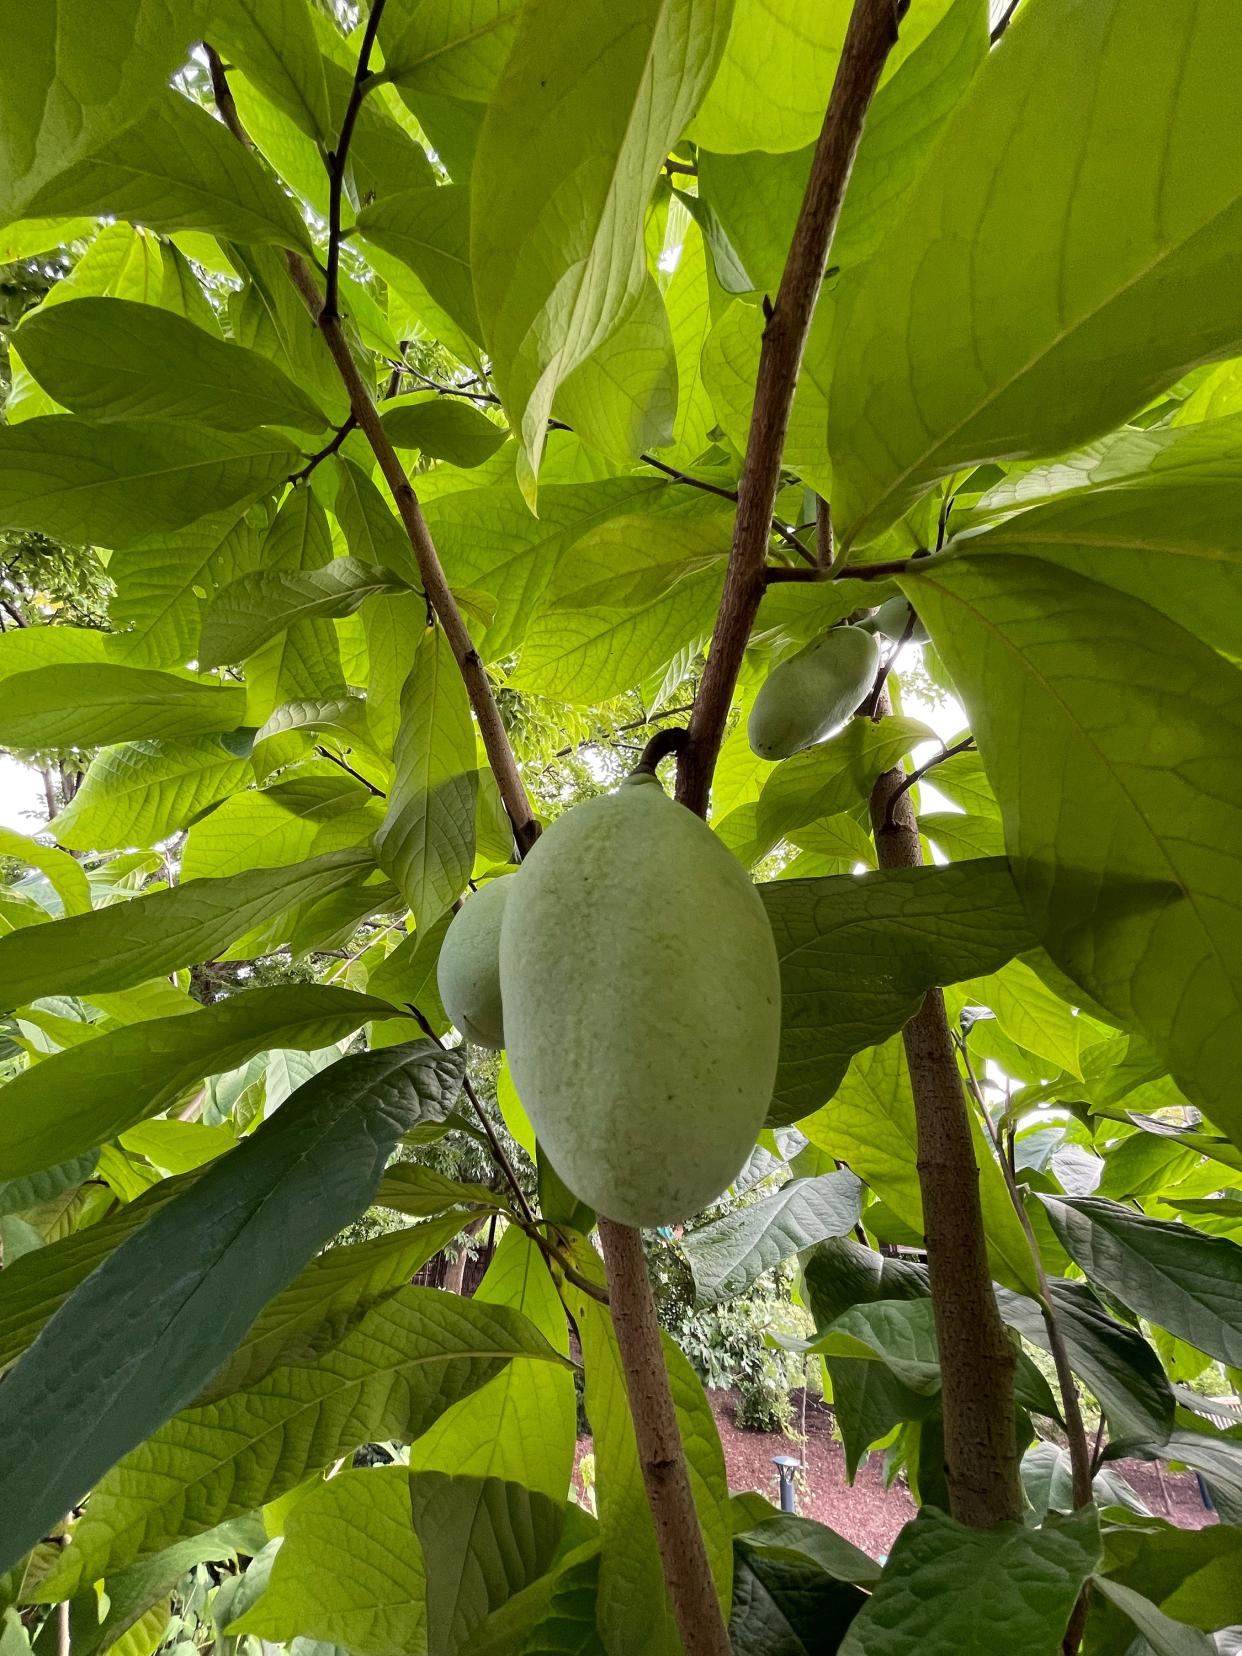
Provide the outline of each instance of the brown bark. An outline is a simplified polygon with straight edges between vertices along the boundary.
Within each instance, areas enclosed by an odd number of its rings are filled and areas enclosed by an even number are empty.
[[[679,767],[677,799],[702,816],[706,813],[710,785],[742,659],[764,591],[768,541],[780,479],[781,461],[797,378],[832,239],[871,99],[896,36],[906,0],[856,0],[780,287],[764,331],[752,417],[738,492],[738,508],[724,589],[690,729],[690,744]]]
[[[941,990],[933,987],[902,1033],[913,1093],[917,1132],[917,1163],[941,1372],[946,1475],[952,1515],[962,1523],[981,1529],[1022,1517],[1013,1392],[1015,1357],[994,1296],[986,1246],[971,1125]],[[902,769],[885,772],[872,789],[870,811],[880,868],[912,868],[922,864],[917,824]]]
[[[664,1573],[686,1656],[728,1656],[731,1648],[721,1608],[715,1592],[702,1531],[695,1507],[661,1347],[660,1334],[639,1230],[600,1217],[599,1228],[609,1282],[610,1306],[634,1421],[642,1474],[660,1549]]]

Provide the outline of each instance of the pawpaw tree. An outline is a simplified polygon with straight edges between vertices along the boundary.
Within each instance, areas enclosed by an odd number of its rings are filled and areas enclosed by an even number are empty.
[[[577,1652],[590,1656],[1208,1653],[1242,1626],[1242,1107],[1242,679],[1241,19],[1232,0],[1029,0],[987,11],[981,0],[363,0],[4,0],[0,76],[0,260],[7,264],[1,526],[0,745],[44,767],[49,821],[0,834],[0,1244],[0,1641],[4,1655],[333,1647],[362,1656]],[[726,1302],[790,1259],[850,1470],[882,1452],[920,1506],[885,1561],[729,1482],[704,1386],[655,1317],[640,1226],[674,1226],[701,1304]],[[1198,1472],[1219,1522],[1184,1532],[1144,1506],[1115,1464],[1129,1458]],[[421,1265],[486,1223],[499,1243],[472,1297],[412,1284]],[[494,1159],[488,1182],[450,1179],[419,1152],[457,1131]],[[91,571],[92,601],[67,613],[21,546]],[[578,1387],[593,1434],[596,1500],[572,1499]],[[503,1135],[477,1081],[496,1062]],[[371,1208],[408,1220],[355,1240]]]

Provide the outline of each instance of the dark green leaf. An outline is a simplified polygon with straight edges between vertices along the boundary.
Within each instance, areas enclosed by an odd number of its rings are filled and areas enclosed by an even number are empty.
[[[827,1238],[847,1234],[860,1218],[861,1184],[849,1171],[841,1171],[806,1179],[793,1179],[764,1200],[737,1209],[689,1233],[681,1242],[695,1281],[697,1301],[702,1305],[737,1296],[762,1274],[791,1256]]]
[[[778,1546],[753,1546],[747,1536],[735,1540],[734,1585],[728,1636],[734,1656],[828,1656],[838,1650],[848,1627],[867,1599],[857,1586],[835,1579],[801,1553]]]
[[[1242,1247],[1222,1237],[1208,1236],[1189,1225],[1153,1220],[1125,1205],[1100,1199],[1040,1197],[1059,1240],[1087,1277],[1133,1311],[1230,1365],[1242,1365]]]
[[[1121,1610],[1155,1656],[1213,1656],[1217,1646],[1204,1633],[1170,1618],[1147,1598],[1135,1590],[1101,1576],[1095,1576],[1094,1589]]]
[[[0,1439],[5,1445],[0,1476],[0,1565],[6,1568],[52,1526],[101,1473],[186,1404],[241,1338],[256,1315],[334,1233],[365,1208],[393,1146],[421,1112],[423,1092],[416,1071],[428,1065],[441,1086],[458,1064],[431,1042],[348,1058],[311,1080],[274,1116],[117,1250],[64,1305],[5,1382],[0,1407]],[[65,1379],[72,1381],[72,1400],[62,1395]]]
[[[82,298],[66,304],[42,306],[26,317],[15,338],[23,360],[42,386],[59,402],[75,413],[109,421],[151,417],[242,432],[267,423],[318,433],[329,423],[326,415],[277,366],[251,349],[225,341],[166,309],[115,298]]]
[[[18,1178],[10,1178],[0,1183],[0,1217],[22,1212],[50,1200],[62,1192],[80,1185],[94,1173],[98,1158],[97,1153],[92,1151]]]
[[[429,458],[443,460],[464,469],[482,465],[508,438],[507,430],[489,419],[467,400],[431,393],[397,404],[386,404],[382,417],[385,429],[396,448],[417,450]]]
[[[10,1009],[49,994],[87,994],[97,990],[126,988],[192,963],[216,957],[247,931],[311,898],[322,898],[348,885],[373,866],[369,853],[347,849],[286,867],[256,870],[218,879],[194,880],[83,915],[62,919],[25,936],[0,937],[0,1008]]]
[[[782,976],[782,1031],[780,1061],[769,1124],[783,1124],[811,1112],[834,1093],[854,1053],[886,1039],[913,1016],[928,989],[995,970],[1033,941],[1008,863],[1001,857],[942,867],[768,883],[759,887],[775,935]]]

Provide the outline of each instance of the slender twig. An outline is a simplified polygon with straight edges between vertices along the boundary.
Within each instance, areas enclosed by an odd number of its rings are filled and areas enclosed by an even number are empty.
[[[303,467],[290,475],[287,481],[292,485],[297,485],[306,481],[321,462],[336,453],[357,424],[352,411],[338,429],[329,443],[312,455]]]
[[[830,503],[823,497],[817,494],[815,498],[816,510],[816,528],[818,563],[821,569],[828,571],[832,569],[835,556],[835,543]]]
[[[1009,4],[993,26],[989,35],[989,43],[994,46],[1000,39],[1007,29],[1019,4],[1019,0],[1009,0]]]
[[[967,1083],[979,1109],[999,1162],[1011,1203],[1021,1225],[1029,1248],[1038,1288],[1038,1301],[1057,1375],[1069,1445],[1074,1503],[1076,1508],[1088,1506],[1093,1501],[1091,1452],[1088,1446],[1078,1393],[1065,1343],[1053,1304],[1050,1285],[1037,1239],[1016,1181],[1003,1150],[999,1134],[993,1123],[964,1038],[955,1032],[953,1039],[966,1071]]]
[[[611,1302],[609,1293],[577,1270],[558,1248],[534,1225],[527,1225],[519,1221],[524,1231],[538,1246],[549,1264],[554,1264],[567,1280],[601,1304],[607,1305]]]
[[[329,185],[329,233],[324,300],[321,314],[334,319],[338,317],[338,298],[340,251],[342,238],[341,209],[350,144],[363,101],[372,83],[370,76],[370,59],[386,0],[373,0],[365,27],[350,94],[335,148],[325,156]]]
[[[957,743],[945,748],[922,765],[906,775],[900,784],[891,791],[887,804],[884,826],[887,831],[891,831],[895,825],[894,813],[899,800],[923,779],[932,770],[957,754],[973,750],[975,745],[973,737],[969,736]]]
[[[834,578],[865,581],[881,579],[909,572],[916,558],[930,556],[929,550],[923,549],[912,554],[909,558],[857,565],[847,565],[835,571]]]
[[[663,164],[664,170],[670,174],[684,174],[697,176],[699,170],[697,165],[681,162],[669,157]]]
[[[1092,1455],[1091,1464],[1093,1477],[1102,1462],[1106,1422],[1105,1417],[1101,1409]]]
[[[691,704],[684,704],[617,726],[614,735],[651,727],[661,720],[686,715],[692,711]],[[555,751],[554,759],[566,758],[589,747],[600,745],[598,738],[591,737],[575,745]]]
[[[744,653],[765,588],[764,568],[780,477],[781,458],[797,376],[846,186],[872,95],[896,38],[905,0],[856,0],[778,293],[763,334],[754,405],[738,493],[738,508],[725,586],[691,725],[691,739],[679,771],[678,798],[701,815],[706,811],[710,783]]]
[[[899,640],[883,655],[870,691],[860,706],[859,713],[877,723],[886,715],[887,703],[884,694],[888,675],[913,632],[915,621],[914,613],[911,609]]]
[[[318,755],[342,769],[366,787],[372,796],[383,799],[387,797],[384,791],[378,788],[364,776],[346,762],[343,758],[321,745],[317,745],[315,750]]]
[[[785,583],[820,583],[830,578],[830,571],[814,565],[812,560],[812,567],[792,566],[767,566],[764,571],[764,579],[765,585]]]

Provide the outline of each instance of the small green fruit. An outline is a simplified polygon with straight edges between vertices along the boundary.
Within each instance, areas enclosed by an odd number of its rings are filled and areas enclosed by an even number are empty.
[[[441,1001],[451,1021],[470,1043],[497,1050],[505,1045],[499,962],[501,925],[514,877],[510,876],[492,880],[466,899],[446,932],[437,965],[437,980]]]
[[[866,624],[870,628],[882,633],[894,643],[902,640],[911,611],[910,607],[905,598],[899,596],[890,599],[880,606]],[[908,641],[920,644],[926,643],[930,640],[926,629],[917,615]]]
[[[780,1031],[780,976],[774,941],[762,902],[745,871],[699,818],[667,797],[654,776],[635,777],[615,793],[580,805],[553,823],[530,852],[514,885],[501,931],[500,965],[509,1063],[516,1089],[552,1164],[573,1193],[609,1218],[632,1225],[672,1224],[698,1212],[730,1184],[752,1148],[772,1098]]]
[[[853,714],[873,684],[880,662],[880,646],[870,632],[858,627],[835,627],[779,666],[768,676],[753,704],[748,723],[749,745],[758,758],[773,761],[782,759],[822,739]]]

